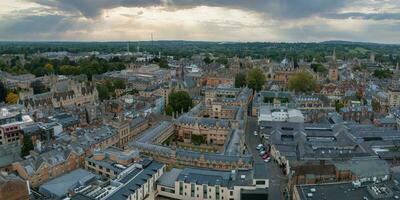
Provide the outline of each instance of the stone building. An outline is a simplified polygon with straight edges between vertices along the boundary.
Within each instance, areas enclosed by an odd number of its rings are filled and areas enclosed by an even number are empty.
[[[55,108],[65,107],[72,106],[79,106],[87,104],[94,104],[98,99],[98,93],[96,88],[94,84],[89,82],[80,82],[73,80],[53,76],[51,79],[51,87],[49,92],[44,93],[31,96],[20,100],[20,103],[24,105],[28,110],[34,110],[38,109],[51,110]]]
[[[0,199],[5,200],[28,200],[30,199],[29,194],[29,190],[27,182],[22,180],[22,179],[14,175],[0,174]]]

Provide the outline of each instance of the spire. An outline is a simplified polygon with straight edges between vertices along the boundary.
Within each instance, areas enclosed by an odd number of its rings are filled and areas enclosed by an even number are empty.
[[[332,58],[333,61],[336,62],[336,48],[334,48]]]

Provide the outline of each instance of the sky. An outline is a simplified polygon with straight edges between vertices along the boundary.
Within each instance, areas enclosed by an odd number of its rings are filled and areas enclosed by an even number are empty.
[[[400,44],[400,0],[0,0],[0,40],[5,41],[140,41],[150,40],[152,33],[155,40],[229,41],[240,42],[315,42],[331,40],[357,41]]]

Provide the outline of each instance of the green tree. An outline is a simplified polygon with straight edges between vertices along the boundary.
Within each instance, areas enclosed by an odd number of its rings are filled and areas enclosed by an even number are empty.
[[[23,142],[21,150],[21,156],[25,156],[29,155],[30,151],[34,149],[34,147],[32,142],[31,137],[30,137],[26,135],[24,135],[23,140]]]
[[[168,62],[166,58],[163,58],[159,59],[158,66],[159,64],[160,68],[169,68]]]
[[[206,56],[208,57],[204,58],[204,62],[207,64],[209,64],[213,61],[209,58],[211,57]]]
[[[97,85],[97,87],[99,98],[101,101],[109,99],[110,95],[110,93],[108,87],[105,85]]]
[[[309,92],[314,91],[317,85],[317,83],[314,77],[309,73],[305,71],[300,71],[302,72],[299,72],[289,79],[288,86],[289,90],[297,92]]]
[[[7,90],[4,85],[3,82],[0,81],[0,102],[5,102],[7,94]]]
[[[374,71],[373,76],[374,76],[380,79],[386,78],[390,78],[391,77],[393,73],[390,70],[386,69],[377,69],[375,70]]]
[[[167,115],[172,116],[174,112],[174,110],[172,106],[171,105],[167,105],[165,109],[166,116]]]
[[[219,58],[215,61],[220,64],[227,65],[228,64],[228,60],[225,56],[222,56],[218,57]]]
[[[113,82],[113,87],[116,89],[125,89],[126,87],[124,80],[119,79],[115,79]]]
[[[242,73],[240,73],[236,75],[235,80],[235,86],[236,88],[240,88],[246,86],[246,75]]]
[[[338,100],[336,100],[335,103],[335,108],[336,112],[340,112],[340,109],[344,107],[344,104]]]
[[[192,100],[188,93],[184,91],[178,91],[176,92],[172,92],[169,96],[169,106],[171,106],[172,107],[174,112],[176,112],[181,113],[182,111],[187,112],[192,105]]]
[[[253,92],[256,91],[258,92],[259,91],[262,89],[266,81],[266,80],[265,76],[263,72],[260,68],[257,68],[250,70],[247,75],[247,86],[252,89],[253,89]]]
[[[195,145],[199,145],[204,144],[206,143],[206,139],[205,136],[199,135],[192,135],[191,138],[192,143]]]
[[[328,73],[328,69],[321,64],[317,63],[319,64],[312,63],[310,67],[312,68],[314,72],[317,72],[322,74],[326,74]]]

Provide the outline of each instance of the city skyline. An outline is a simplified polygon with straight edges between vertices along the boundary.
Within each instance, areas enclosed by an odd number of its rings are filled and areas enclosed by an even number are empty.
[[[357,0],[353,1],[335,0],[305,0],[295,1],[291,0],[249,1],[236,0],[232,1],[205,1],[163,0],[142,1],[124,0],[107,1],[103,0],[58,0],[3,0],[0,4],[0,40],[7,41],[129,41],[149,40],[152,32],[155,40],[227,41],[238,42],[317,42],[331,40],[340,40],[399,44],[400,40],[397,36],[400,28],[400,3],[393,0]]]

